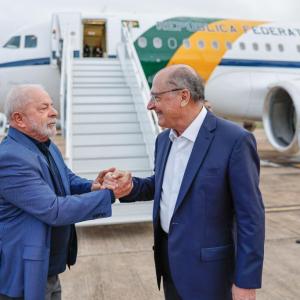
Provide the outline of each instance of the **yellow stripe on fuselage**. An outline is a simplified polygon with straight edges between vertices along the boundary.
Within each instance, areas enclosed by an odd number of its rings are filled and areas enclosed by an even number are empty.
[[[180,64],[187,64],[194,68],[205,81],[207,81],[214,69],[218,66],[224,55],[228,50],[226,44],[228,41],[232,44],[243,34],[253,27],[266,23],[266,22],[261,21],[226,20],[211,23],[201,31],[197,31],[189,37],[190,48],[187,48],[183,45],[179,47],[167,65]],[[205,46],[204,48],[200,49],[198,45],[200,40],[204,42]],[[218,47],[216,50],[211,46],[214,41],[218,43]]]

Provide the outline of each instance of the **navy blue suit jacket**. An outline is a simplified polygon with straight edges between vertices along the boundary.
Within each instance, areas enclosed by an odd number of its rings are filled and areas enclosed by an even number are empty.
[[[231,122],[218,118],[209,111],[199,132],[189,159],[180,189],[169,230],[168,251],[170,268],[173,280],[180,296],[187,300],[231,300],[231,288],[233,283],[242,288],[259,288],[261,283],[264,248],[264,209],[259,186],[259,160],[253,135]],[[154,199],[153,215],[154,231],[154,250],[158,285],[160,285],[161,272],[160,251],[160,199],[165,167],[171,145],[168,129],[158,136],[156,141],[155,160],[155,174],[147,178],[133,178],[134,187],[130,195],[121,199],[123,202]]]
[[[67,196],[63,197],[56,196],[46,159],[33,142],[14,128],[10,128],[7,136],[0,146],[0,293],[12,297],[23,297],[27,300],[39,300],[44,299],[48,270],[51,227],[65,225],[96,218],[111,216],[111,209],[112,193],[107,190],[91,192],[91,181],[78,177],[67,168],[57,147],[52,142],[49,149],[56,163],[62,179]]]

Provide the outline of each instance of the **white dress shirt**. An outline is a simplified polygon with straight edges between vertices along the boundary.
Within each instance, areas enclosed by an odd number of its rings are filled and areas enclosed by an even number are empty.
[[[172,142],[172,144],[165,168],[160,203],[160,214],[161,228],[168,234],[171,219],[173,215],[176,203],[186,167],[199,131],[207,113],[207,109],[203,106],[202,110],[185,131],[178,137],[176,133],[172,128],[170,132],[169,137]]]

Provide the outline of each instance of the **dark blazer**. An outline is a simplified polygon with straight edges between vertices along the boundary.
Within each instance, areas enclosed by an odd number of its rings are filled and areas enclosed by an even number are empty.
[[[231,300],[231,288],[233,283],[242,288],[260,288],[261,284],[264,248],[264,208],[259,187],[259,160],[253,135],[235,124],[217,117],[208,112],[194,145],[183,179],[170,225],[168,243],[168,250],[170,268],[173,280],[178,292],[182,299],[191,300]],[[154,233],[154,252],[158,285],[160,285],[161,273],[160,250],[160,205],[161,191],[165,167],[171,145],[168,129],[159,135],[156,141],[155,160],[155,174],[147,178],[133,178],[134,187],[130,195],[121,199],[124,202],[154,199],[153,215]]]
[[[0,146],[0,293],[12,297],[23,297],[27,300],[39,300],[44,299],[48,270],[51,227],[70,224],[95,218],[111,216],[111,209],[112,193],[107,190],[91,192],[91,181],[78,177],[67,168],[59,151],[55,145],[51,143],[50,150],[59,170],[67,196],[63,197],[56,196],[52,182],[46,159],[33,142],[14,128],[10,128],[7,136]]]

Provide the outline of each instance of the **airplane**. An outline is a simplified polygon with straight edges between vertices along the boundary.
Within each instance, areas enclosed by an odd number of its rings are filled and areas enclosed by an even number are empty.
[[[117,57],[117,44],[121,42],[121,27],[125,24],[130,27],[136,51],[150,87],[156,72],[165,66],[180,63],[188,64],[196,69],[199,74],[205,81],[205,95],[212,105],[215,113],[237,120],[262,121],[268,139],[275,149],[288,156],[299,154],[300,90],[300,24],[216,18],[183,17],[148,15],[122,15],[105,13],[85,16],[79,13],[69,14],[58,13],[60,20],[65,20],[65,28],[72,29],[74,36],[74,57],[83,57],[99,59],[103,57]],[[0,110],[8,90],[14,85],[24,83],[38,83],[43,85],[53,98],[57,108],[59,105],[60,65],[59,53],[63,45],[63,39],[57,30],[55,17],[47,22],[25,27],[13,33],[0,49]]]

